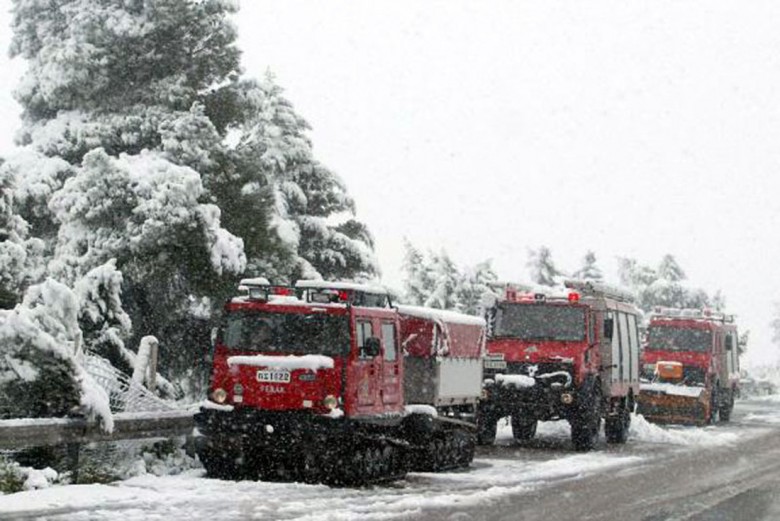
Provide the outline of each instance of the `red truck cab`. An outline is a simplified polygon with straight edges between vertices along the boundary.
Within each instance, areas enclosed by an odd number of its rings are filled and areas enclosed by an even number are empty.
[[[642,357],[643,375],[642,391],[639,402],[639,412],[651,420],[662,422],[691,423],[705,424],[716,420],[729,421],[739,387],[738,333],[732,316],[707,310],[688,310],[669,308],[657,308],[651,317]],[[659,364],[676,363],[681,366],[680,378],[666,378],[658,372]]]
[[[639,310],[631,303],[633,297],[620,290],[592,282],[567,281],[568,294],[559,297],[519,292],[509,287],[503,300],[498,300],[488,312],[488,338],[485,365],[485,397],[480,407],[479,424],[481,442],[490,443],[494,439],[497,419],[508,415],[512,417],[512,428],[515,439],[524,440],[534,436],[538,421],[566,419],[571,424],[573,445],[579,450],[588,450],[596,443],[602,417],[606,420],[607,439],[611,442],[625,443],[635,396],[639,393],[639,348],[638,325]]]

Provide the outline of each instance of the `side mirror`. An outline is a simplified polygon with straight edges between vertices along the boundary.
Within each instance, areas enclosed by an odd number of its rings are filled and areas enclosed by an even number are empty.
[[[372,358],[378,356],[381,352],[381,343],[379,338],[375,337],[370,337],[365,340],[361,355],[368,358]]]
[[[725,341],[725,346],[727,351],[732,351],[734,346],[733,345],[733,337],[731,336],[726,336]]]
[[[614,318],[604,318],[604,337],[611,340],[613,338],[614,326]]]

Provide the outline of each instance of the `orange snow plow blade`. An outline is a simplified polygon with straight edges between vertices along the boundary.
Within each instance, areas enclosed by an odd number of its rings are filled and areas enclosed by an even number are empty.
[[[637,413],[642,415],[649,421],[656,423],[662,423],[696,425],[706,425],[710,418],[710,396],[708,391],[703,388],[696,388],[659,384],[643,384],[639,393]],[[696,397],[696,390],[700,393]],[[669,388],[678,387],[679,389]]]

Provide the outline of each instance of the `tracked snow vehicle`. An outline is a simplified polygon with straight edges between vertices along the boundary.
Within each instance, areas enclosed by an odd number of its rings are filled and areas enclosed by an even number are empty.
[[[362,484],[401,478],[409,469],[438,470],[468,465],[473,457],[475,441],[473,417],[437,401],[438,392],[408,402],[416,387],[405,380],[407,361],[417,358],[416,345],[424,329],[432,327],[443,336],[453,332],[435,311],[420,310],[401,315],[383,288],[347,283],[299,281],[294,288],[274,287],[264,279],[246,279],[240,285],[245,294],[226,303],[221,326],[216,333],[209,399],[195,418],[199,432],[198,453],[209,475],[228,478],[250,476],[346,484]],[[458,389],[457,373],[437,372],[431,371],[411,369],[424,383],[437,377],[441,389]],[[470,333],[468,353],[480,353],[485,321],[459,319]],[[480,389],[471,387],[459,397],[474,410]],[[420,333],[403,327],[419,320]],[[404,348],[413,351],[405,356]]]

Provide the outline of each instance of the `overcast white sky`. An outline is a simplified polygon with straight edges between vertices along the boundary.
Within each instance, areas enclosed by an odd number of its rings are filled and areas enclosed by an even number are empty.
[[[643,1],[348,1],[244,0],[238,22],[247,76],[260,76],[270,67],[296,108],[313,126],[312,136],[318,157],[344,178],[358,205],[358,213],[374,233],[385,282],[399,287],[404,235],[421,248],[445,248],[460,265],[492,258],[501,278],[525,280],[527,249],[548,245],[561,269],[574,270],[588,249],[595,251],[603,269],[614,278],[614,257],[631,256],[654,266],[667,251],[675,255],[693,283],[710,291],[722,289],[741,326],[752,330],[749,362],[776,360],[769,327],[773,301],[780,300],[779,190],[780,148],[780,2],[773,1],[663,0]],[[10,94],[24,65],[0,57],[0,155],[9,152],[19,110]],[[0,0],[0,46],[7,48],[10,0]]]

